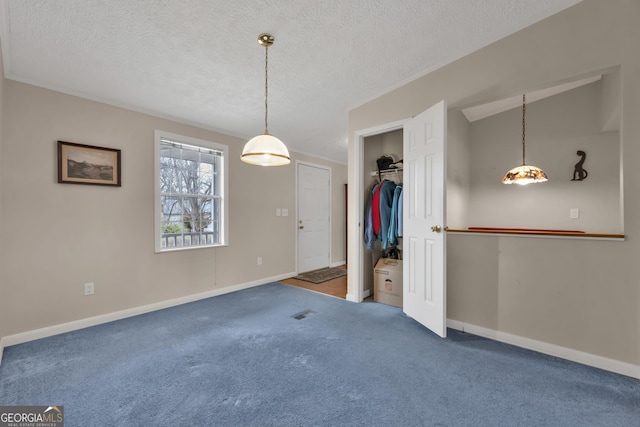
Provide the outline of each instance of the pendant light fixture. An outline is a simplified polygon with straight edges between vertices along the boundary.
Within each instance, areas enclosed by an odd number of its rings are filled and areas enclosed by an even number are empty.
[[[544,171],[535,166],[527,165],[525,161],[525,121],[526,103],[525,94],[523,94],[522,119],[522,165],[509,170],[502,179],[502,184],[513,184],[526,185],[532,183],[538,183],[547,181],[548,179]]]
[[[284,143],[277,138],[269,134],[268,129],[268,49],[274,42],[274,36],[267,34],[261,34],[258,38],[258,43],[265,47],[265,129],[264,133],[253,138],[245,144],[241,157],[241,161],[251,164],[265,166],[280,166],[290,164],[290,158],[288,150]]]

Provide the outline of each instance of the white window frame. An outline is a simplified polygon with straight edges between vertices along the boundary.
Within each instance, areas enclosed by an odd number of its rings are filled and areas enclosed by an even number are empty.
[[[154,205],[155,219],[154,223],[155,247],[155,252],[160,253],[228,246],[229,242],[228,187],[228,177],[229,147],[226,145],[163,131],[155,130],[154,135],[154,186],[155,190]],[[197,147],[219,151],[223,153],[222,168],[222,192],[220,214],[220,243],[185,247],[162,247],[162,212],[161,197],[160,178],[161,170],[160,166],[161,150],[161,139],[165,139]]]

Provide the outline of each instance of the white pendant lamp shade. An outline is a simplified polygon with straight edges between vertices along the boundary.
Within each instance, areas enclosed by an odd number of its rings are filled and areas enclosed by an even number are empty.
[[[280,166],[290,164],[290,158],[288,150],[284,143],[277,138],[269,134],[263,134],[255,137],[248,141],[245,146],[241,157],[242,161],[251,164],[265,166]]]
[[[265,47],[265,129],[264,133],[253,138],[246,143],[241,156],[242,161],[249,164],[264,166],[280,166],[290,164],[290,158],[288,150],[284,143],[277,138],[269,134],[268,129],[268,47],[272,45],[274,41],[274,37],[268,34],[261,34],[258,38],[258,43]]]

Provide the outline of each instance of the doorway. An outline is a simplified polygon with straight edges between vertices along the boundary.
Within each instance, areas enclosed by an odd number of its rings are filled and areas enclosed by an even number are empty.
[[[336,297],[341,299],[345,299],[347,290],[347,275],[319,283],[314,283],[302,280],[295,277],[280,280],[280,282],[286,284],[298,287],[320,293]],[[346,265],[344,265],[336,268],[342,268],[346,269]]]
[[[327,267],[330,265],[330,232],[331,228],[330,209],[331,168],[301,162],[297,162],[297,232],[297,273],[302,273]]]
[[[416,117],[356,132],[350,186],[350,222],[360,224],[356,232],[350,234],[349,258],[355,261],[349,271],[349,287],[347,297],[349,301],[362,302],[365,296],[363,279],[365,251],[363,239],[359,238],[363,233],[363,201],[365,194],[365,182],[362,177],[364,166],[364,141],[365,137],[403,128],[404,191],[403,209],[404,235],[403,292],[403,311],[426,327],[442,337],[446,337],[446,261],[445,250],[446,238],[445,213],[446,151],[446,122],[447,118],[446,101],[441,101]]]
[[[363,225],[365,192],[369,183],[364,177],[364,163],[365,138],[403,129],[406,119],[362,130],[355,133],[354,154],[354,160],[349,171],[348,202],[349,207],[348,222],[358,226],[350,228],[348,243],[348,262],[349,266],[348,277],[348,287],[346,299],[355,302],[361,302],[366,298],[370,296],[370,292],[365,292],[365,279],[364,275],[365,261],[365,249],[363,239]]]

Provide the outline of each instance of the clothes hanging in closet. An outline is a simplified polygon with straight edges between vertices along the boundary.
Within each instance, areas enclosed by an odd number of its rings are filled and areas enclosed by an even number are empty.
[[[369,193],[365,204],[364,233],[365,244],[368,249],[373,249],[375,240],[381,240],[383,250],[398,244],[397,238],[402,236],[398,232],[402,222],[398,215],[402,214],[401,206],[398,205],[401,203],[402,186],[388,180],[383,180],[380,184],[375,184]]]

